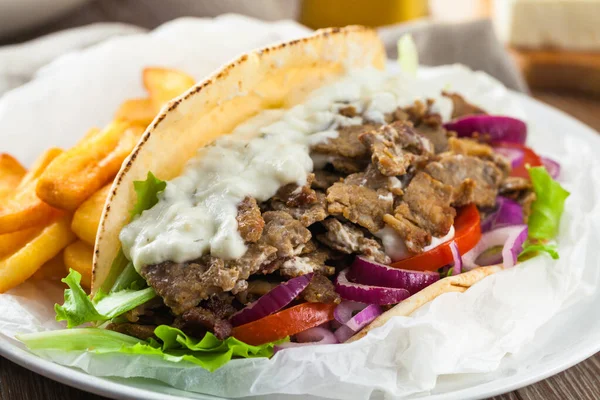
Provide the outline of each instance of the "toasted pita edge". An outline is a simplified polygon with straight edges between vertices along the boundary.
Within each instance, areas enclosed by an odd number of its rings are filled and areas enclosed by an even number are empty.
[[[95,245],[92,278],[92,295],[97,292],[111,272],[111,265],[120,250],[119,232],[129,221],[129,211],[137,199],[132,182],[145,179],[148,172],[153,172],[159,179],[169,180],[180,174],[187,161],[195,155],[198,149],[231,132],[234,127],[263,110],[271,108],[288,108],[300,103],[313,90],[331,82],[349,69],[371,66],[381,69],[385,66],[385,51],[382,43],[374,30],[359,26],[320,30],[308,37],[278,44],[244,54],[223,67],[179,97],[168,103],[149,126],[130,155],[124,162],[111,188],[101,219]]]
[[[464,292],[470,287],[484,278],[502,270],[502,265],[495,265],[491,266],[481,267],[465,273],[445,278],[438,281],[406,299],[389,310],[379,316],[371,323],[349,339],[346,343],[350,343],[360,339],[367,335],[372,330],[381,327],[392,318],[398,316],[408,316],[420,307],[433,300],[444,293],[457,292]]]

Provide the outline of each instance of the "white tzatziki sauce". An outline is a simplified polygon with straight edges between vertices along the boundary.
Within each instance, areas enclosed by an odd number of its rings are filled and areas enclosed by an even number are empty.
[[[234,259],[242,256],[247,248],[237,229],[237,205],[247,196],[253,196],[259,203],[273,197],[281,186],[292,183],[303,185],[314,166],[327,160],[313,160],[310,155],[310,146],[337,136],[337,127],[362,124],[362,117],[349,118],[339,114],[339,109],[351,105],[368,120],[384,123],[384,114],[412,104],[416,100],[434,99],[443,120],[449,120],[452,110],[451,100],[441,96],[442,86],[429,84],[426,80],[369,68],[351,71],[333,83],[312,92],[304,103],[287,110],[266,110],[239,126],[230,134],[199,150],[196,156],[189,162],[180,176],[168,182],[165,191],[159,194],[159,202],[123,228],[120,237],[124,253],[138,271],[144,266],[168,261],[181,262],[190,261],[208,253],[224,259]]]

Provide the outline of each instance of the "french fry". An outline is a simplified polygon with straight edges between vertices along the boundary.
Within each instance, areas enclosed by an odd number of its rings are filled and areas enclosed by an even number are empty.
[[[2,153],[0,156],[0,199],[9,195],[19,184],[22,179],[26,174],[26,170],[15,158],[8,154]]]
[[[0,293],[5,292],[14,287],[20,284],[30,277],[45,263],[54,257],[65,247],[75,239],[75,235],[70,231],[70,217],[64,216],[41,230],[35,237],[14,253],[0,260]]]
[[[124,160],[129,154],[143,133],[144,128],[129,121],[115,120],[99,133],[81,142],[56,158],[54,162],[41,175],[37,184],[36,192],[38,197],[54,207],[65,210],[74,210],[87,199],[108,182],[114,178]]]
[[[80,139],[78,143],[82,143],[88,140],[89,140],[96,135],[102,131],[99,128],[95,127],[93,127],[88,130],[84,136]]]
[[[115,119],[120,119],[127,120],[145,127],[149,125],[157,114],[154,108],[152,100],[148,98],[142,98],[138,99],[133,99],[127,100],[121,104],[115,115]]]
[[[12,254],[21,248],[37,235],[44,227],[34,227],[10,233],[2,234],[0,236],[0,259]]]
[[[79,207],[74,214],[71,227],[73,232],[82,240],[92,246],[94,246],[97,232],[101,216],[105,202],[110,190],[111,184],[108,184],[93,195],[83,203]]]
[[[88,289],[91,287],[92,264],[93,258],[93,247],[84,242],[79,240],[66,247],[64,251],[64,263],[67,269],[72,269],[80,273],[82,277],[81,282],[82,286]]]
[[[196,83],[194,78],[180,71],[173,69],[154,67],[148,67],[143,70],[143,83],[151,98],[154,108],[155,113],[158,113],[163,106],[170,100],[182,94]]]
[[[16,190],[21,190],[27,186],[30,183],[39,177],[52,161],[61,154],[64,150],[57,148],[50,148],[43,153],[40,157],[38,157],[31,168],[25,175],[20,182]]]
[[[44,264],[34,273],[30,279],[37,280],[47,280],[58,281],[63,278],[68,274],[68,270],[64,263],[64,259],[63,250],[55,256]]]
[[[59,216],[62,213],[38,198],[36,194],[36,186],[40,175],[49,164],[61,153],[61,149],[50,149],[40,156],[30,171],[26,173],[15,190],[0,203],[0,235],[19,231],[35,227],[44,226]]]

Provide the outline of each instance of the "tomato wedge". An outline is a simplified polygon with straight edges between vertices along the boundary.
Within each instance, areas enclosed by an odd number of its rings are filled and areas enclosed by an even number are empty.
[[[411,270],[424,271],[436,271],[440,268],[453,262],[453,258],[450,246],[452,240],[457,244],[460,254],[464,254],[475,246],[481,238],[480,219],[479,213],[475,205],[471,204],[459,209],[454,222],[455,232],[455,237],[431,250],[391,264],[392,267]]]
[[[315,303],[303,303],[298,305],[243,325],[234,328],[232,334],[236,338],[250,345],[258,345],[279,340],[298,333],[326,322],[333,320],[334,316],[333,314],[336,304]]]
[[[510,176],[516,177],[520,177],[530,179],[529,174],[527,170],[527,166],[535,167],[543,165],[541,158],[531,149],[521,144],[506,142],[497,142],[492,144],[494,147],[518,149],[522,151],[524,155],[522,163],[511,170]]]

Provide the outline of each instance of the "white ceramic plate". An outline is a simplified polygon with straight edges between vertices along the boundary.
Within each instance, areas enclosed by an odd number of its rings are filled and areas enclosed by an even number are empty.
[[[583,302],[575,303],[554,317],[537,331],[533,341],[519,353],[518,358],[505,357],[497,371],[487,374],[466,374],[449,378],[440,378],[436,387],[429,396],[419,398],[433,400],[472,399],[484,398],[514,390],[541,380],[566,369],[600,351],[600,308],[596,307],[600,299],[600,290]],[[0,354],[5,357],[31,370],[68,385],[112,398],[137,399],[179,399],[183,398],[214,399],[215,397],[193,393],[189,393],[169,387],[159,382],[141,379],[109,379],[93,377],[82,372],[58,365],[37,357],[24,350],[18,342],[0,335]],[[593,148],[600,149],[600,135],[596,132],[578,121],[559,111],[521,94],[511,93],[520,103],[531,120],[536,122],[536,130],[547,134],[547,139],[552,140],[565,133],[581,138]],[[276,399],[280,396],[273,395],[261,398]]]

